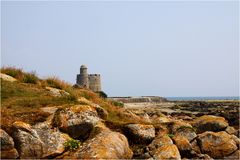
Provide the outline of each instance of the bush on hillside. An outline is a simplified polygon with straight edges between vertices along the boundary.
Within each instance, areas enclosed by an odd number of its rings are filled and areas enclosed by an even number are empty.
[[[59,89],[65,89],[69,87],[71,87],[71,85],[66,82],[59,79],[55,77],[52,77],[48,78],[45,80],[48,86]]]
[[[20,81],[20,82],[27,83],[38,84],[36,83],[40,80],[39,79],[36,74],[35,72],[31,72],[29,73],[21,71],[23,70],[18,68],[12,67],[2,67],[1,69],[1,73],[3,73],[13,77]]]
[[[37,83],[39,80],[35,73],[33,72],[31,73],[25,73],[23,78],[22,82],[27,83],[37,84]]]
[[[100,92],[97,92],[100,97],[103,98],[107,98],[108,97],[106,93],[102,91],[98,91]]]

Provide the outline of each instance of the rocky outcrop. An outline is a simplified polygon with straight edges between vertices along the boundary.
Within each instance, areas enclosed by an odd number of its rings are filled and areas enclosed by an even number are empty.
[[[0,73],[0,79],[11,82],[14,82],[18,80],[14,78],[13,77],[6,74]]]
[[[131,159],[133,154],[129,147],[129,145],[126,137],[118,132],[114,132],[105,127],[103,124],[98,125],[94,130],[96,130],[94,132],[88,140],[84,142],[78,150],[74,151],[70,151],[59,157],[57,158],[78,159]]]
[[[178,131],[183,128],[192,128],[191,124],[188,123],[180,120],[176,120],[168,123],[168,127],[171,133],[174,134]]]
[[[225,130],[228,126],[228,122],[225,119],[225,118],[217,116],[209,115],[206,115],[202,116],[198,118],[197,117],[193,123],[193,126],[196,127],[198,133],[202,133],[206,131],[211,131],[216,132]]]
[[[193,127],[187,126],[180,126],[175,132],[175,136],[185,137],[189,142],[190,142],[197,137],[197,133],[196,135],[195,130]]]
[[[108,115],[108,112],[103,108],[97,104],[94,103],[90,101],[83,97],[79,97],[81,98],[78,98],[78,101],[81,103],[86,104],[90,106],[94,107],[98,114],[100,118],[105,119],[107,119]]]
[[[239,160],[240,158],[240,150],[238,150],[236,151],[230,155],[225,157],[224,158],[224,159],[229,160]]]
[[[182,136],[177,135],[179,136],[174,136],[173,139],[174,143],[177,147],[183,157],[189,157],[191,153],[190,153],[192,149],[192,147],[190,143],[186,137]]]
[[[180,160],[181,158],[180,154],[177,147],[175,146],[177,145],[172,144],[170,145],[164,145],[161,147],[157,148],[155,154],[153,156],[154,159],[167,159]]]
[[[68,96],[71,95],[67,92],[63,90],[51,87],[46,87],[46,88],[50,93],[52,96],[59,97],[64,96]]]
[[[134,124],[129,124],[125,126],[124,131],[127,136],[129,140],[133,141],[135,143],[141,143],[145,144],[149,143],[154,139],[155,135],[155,127],[154,129],[153,125]]]
[[[4,130],[0,129],[0,133],[1,149],[1,159],[16,159],[18,157],[18,153],[16,149],[14,148],[14,144],[13,140]]]
[[[16,143],[16,147],[19,153],[20,158],[41,158],[43,154],[43,143],[35,130],[34,131],[30,125],[23,122],[18,122],[20,121],[16,122],[13,125],[14,132],[13,133],[13,137]]]
[[[71,138],[68,135],[61,133],[56,129],[50,129],[48,125],[49,124],[44,124],[44,123],[36,125],[33,127],[26,123],[18,121],[13,124],[14,131],[13,133],[13,137],[16,143],[16,146],[20,156],[20,158],[50,158],[58,155],[64,152],[65,148],[64,143]]]
[[[181,159],[181,157],[178,149],[176,145],[173,144],[173,142],[170,137],[166,134],[161,134],[157,136],[148,147],[149,152],[151,156],[155,159]]]
[[[58,109],[55,114],[53,120],[53,126],[57,127],[62,131],[69,134],[72,138],[86,139],[89,135],[94,126],[100,121],[100,119],[97,112],[93,107],[86,105],[77,105],[71,107]]]
[[[224,131],[219,132],[215,133],[210,131],[208,131],[201,134],[199,134],[197,139],[201,152],[208,155],[213,158],[219,158],[219,159],[229,155],[236,151],[238,148],[235,141],[232,139],[231,135],[228,134]]]
[[[237,136],[237,131],[234,127],[228,126],[225,130],[228,134],[232,134]]]
[[[54,157],[61,154],[65,151],[65,148],[64,143],[71,139],[68,135],[60,132],[56,128],[54,129],[50,129],[48,124],[43,122],[43,123],[33,126],[34,130],[36,130],[37,133],[39,137],[43,143],[43,153],[42,158],[49,158]]]

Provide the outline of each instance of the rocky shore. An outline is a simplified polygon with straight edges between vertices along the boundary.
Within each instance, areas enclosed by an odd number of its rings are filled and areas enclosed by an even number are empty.
[[[1,114],[2,113],[0,134],[1,144],[1,159],[41,159],[39,158],[49,159],[150,159],[239,159],[240,150],[239,127],[239,101],[215,102],[201,101],[175,101],[132,103],[127,103],[122,106],[112,106],[113,102],[101,98],[93,92],[76,89],[77,99],[69,97],[72,93],[68,90],[58,89],[53,87],[51,88],[37,84],[27,84],[14,81],[8,82],[8,80],[2,78],[3,97]],[[24,116],[33,104],[40,109],[30,113],[36,116],[39,111],[41,115],[45,115],[46,119],[39,119],[34,123],[28,119],[32,118]],[[19,107],[26,107],[22,110],[15,111],[14,117],[8,117],[13,106],[15,110]],[[48,104],[39,102],[40,97],[48,96],[53,98],[48,100]],[[24,94],[26,100],[22,102],[24,89],[29,91]],[[14,96],[19,101],[13,101]],[[16,118],[10,122],[9,118]],[[29,98],[33,93],[34,97]],[[19,105],[16,108],[13,104]],[[22,92],[13,92],[17,90]],[[37,99],[36,103],[33,98]],[[8,124],[5,120],[9,120]]]

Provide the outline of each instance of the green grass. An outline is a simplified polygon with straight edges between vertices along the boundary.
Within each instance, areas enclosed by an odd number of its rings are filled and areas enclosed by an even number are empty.
[[[174,136],[174,134],[167,134],[169,138],[173,138]]]
[[[75,150],[79,148],[81,143],[80,142],[80,141],[73,139],[69,139],[71,140],[66,141],[64,144],[65,149],[73,151],[71,150]]]

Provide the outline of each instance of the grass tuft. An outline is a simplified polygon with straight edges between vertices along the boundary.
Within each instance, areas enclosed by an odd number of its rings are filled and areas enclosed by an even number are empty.
[[[59,89],[65,89],[70,87],[72,86],[68,83],[59,79],[56,77],[50,77],[46,79],[45,82],[47,83],[47,87],[48,86]]]

